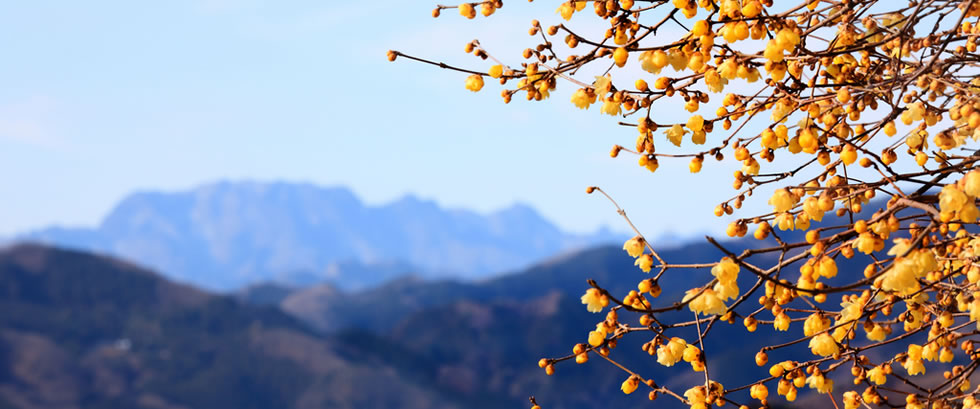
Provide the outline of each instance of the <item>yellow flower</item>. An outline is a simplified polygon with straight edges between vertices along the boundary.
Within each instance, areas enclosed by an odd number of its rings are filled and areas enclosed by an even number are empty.
[[[726,314],[727,308],[721,299],[713,289],[706,289],[698,296],[699,289],[693,289],[687,291],[685,296],[681,302],[691,301],[688,305],[691,311],[704,315],[714,314],[717,315]]]
[[[463,3],[458,6],[458,10],[461,15],[469,19],[473,19],[476,15],[475,9],[471,4],[467,3]]]
[[[673,126],[664,132],[667,136],[668,140],[676,146],[680,146],[683,137],[687,132],[682,126],[678,124],[674,124]]]
[[[812,389],[817,389],[818,392],[822,394],[827,394],[832,392],[833,388],[833,380],[827,379],[820,373],[817,373],[807,378],[807,385]]]
[[[810,339],[809,347],[814,355],[825,356],[832,355],[840,351],[835,339],[826,333],[822,333]]]
[[[940,353],[939,357],[939,361],[943,363],[948,363],[952,361],[954,357],[953,351],[949,348],[947,347],[943,347]]]
[[[586,292],[581,298],[581,302],[586,305],[589,312],[597,313],[601,311],[604,306],[602,300],[601,294],[598,289],[593,288],[589,288]]]
[[[722,282],[720,281],[714,285],[713,289],[717,295],[717,297],[724,301],[736,298],[739,295],[740,291],[735,281],[727,282]]]
[[[875,324],[872,330],[865,335],[869,340],[876,341],[881,341],[885,340],[888,334],[885,329],[882,325]]]
[[[556,13],[560,14],[563,19],[567,21],[570,20],[573,14],[576,10],[572,3],[566,0],[556,11]]]
[[[944,186],[939,195],[939,202],[941,211],[951,213],[959,211],[967,202],[968,198],[965,194],[954,185],[950,184],[951,185]]]
[[[980,216],[980,211],[973,202],[972,200],[966,203],[960,210],[957,215],[959,220],[965,223],[974,223]]]
[[[588,338],[588,342],[591,346],[596,347],[602,344],[605,339],[605,334],[601,332],[597,331],[590,331]]]
[[[836,276],[838,271],[837,266],[835,262],[832,258],[826,256],[822,256],[815,264],[814,269],[817,275],[827,278],[832,278]]]
[[[657,362],[664,366],[670,367],[682,360],[687,344],[685,340],[674,336],[668,343],[660,346],[657,351]]]
[[[923,347],[916,344],[910,344],[908,348],[907,358],[903,366],[907,371],[909,375],[915,375],[926,372],[922,361],[922,355]]]
[[[887,291],[893,291],[905,294],[918,290],[919,286],[917,279],[917,266],[914,260],[908,256],[904,258],[897,258],[892,268],[882,275],[881,288]]]
[[[736,78],[739,66],[734,58],[729,58],[718,67],[718,72],[722,77],[726,79],[731,80]]]
[[[804,323],[804,336],[811,336],[827,329],[830,325],[830,320],[818,313],[814,313],[807,318]]]
[[[491,66],[491,67],[488,71],[488,75],[491,77],[496,79],[501,77],[503,73],[503,66],[499,64],[498,64]]]
[[[640,256],[643,252],[645,247],[645,240],[640,236],[635,236],[624,243],[623,248],[631,256],[635,258]]]
[[[645,71],[655,74],[659,74],[664,66],[667,64],[667,54],[660,50],[654,51],[647,51],[640,53],[638,58],[641,63],[641,68]]]
[[[852,246],[857,249],[861,252],[865,254],[870,254],[875,251],[876,244],[877,240],[875,236],[870,232],[865,232],[860,234],[858,238],[853,241]]]
[[[849,165],[855,162],[857,158],[857,152],[853,145],[847,145],[842,151],[840,155],[841,160],[845,165]]]
[[[690,117],[687,123],[687,127],[693,131],[697,132],[702,130],[705,121],[701,115],[695,115]]]
[[[799,199],[785,188],[781,188],[776,190],[768,202],[769,204],[774,206],[775,212],[782,213],[791,210]]]
[[[783,312],[781,312],[775,317],[773,325],[775,329],[781,331],[787,331],[789,327],[791,321],[790,317]]]
[[[699,20],[695,22],[691,31],[692,36],[697,37],[703,36],[709,32],[710,28],[708,21],[704,20]]]
[[[844,409],[858,409],[860,406],[860,396],[857,392],[853,391],[846,391],[843,396]]]
[[[724,78],[713,68],[709,68],[705,73],[704,77],[705,83],[710,91],[714,93],[718,93],[724,90],[724,86],[728,84],[728,80]]]
[[[623,67],[626,63],[628,59],[628,51],[623,47],[617,47],[613,54],[614,63],[619,67]]]
[[[481,90],[484,84],[483,79],[481,75],[473,74],[466,78],[465,84],[465,88],[473,92],[476,92]]]
[[[690,403],[692,408],[700,407],[704,409],[707,397],[706,391],[704,385],[701,386],[693,387],[684,392],[684,396]]]
[[[694,158],[689,162],[689,171],[692,173],[696,173],[700,172],[701,169],[703,164],[703,159],[699,156],[698,156]]]
[[[888,136],[894,136],[897,132],[896,126],[895,125],[893,121],[889,121],[891,122],[886,123],[883,128],[884,133]]]
[[[593,87],[597,95],[603,95],[607,94],[610,90],[612,86],[611,79],[609,76],[595,76],[596,79],[593,84]]]
[[[781,213],[776,217],[775,222],[777,226],[780,230],[794,230],[795,224],[794,219],[792,215],[788,213]]]
[[[868,380],[869,380],[877,385],[883,385],[886,381],[886,377],[885,372],[881,366],[876,366],[868,371],[866,376]]]
[[[965,193],[975,198],[980,196],[980,171],[976,170],[973,170],[966,175],[963,179],[963,185]]]
[[[775,39],[769,41],[766,46],[764,50],[763,56],[772,62],[777,63],[782,62],[784,58],[783,49]]]
[[[778,33],[775,40],[779,46],[783,48],[786,51],[791,51],[800,41],[799,35],[793,30],[788,28],[782,28]]]
[[[587,109],[591,104],[595,102],[596,97],[595,94],[589,95],[589,92],[585,89],[577,89],[573,94],[571,98],[571,102],[578,108],[583,109]]]
[[[617,102],[610,98],[607,98],[604,102],[601,108],[600,112],[611,116],[615,116],[621,114],[621,104]]]
[[[917,360],[907,359],[903,365],[903,366],[907,371],[909,375],[915,375],[925,373],[925,369],[921,359]]]
[[[683,360],[686,362],[692,362],[699,361],[701,353],[700,349],[691,344],[687,344],[683,352]]]
[[[630,394],[634,392],[638,388],[640,381],[638,376],[633,375],[623,382],[621,386],[621,390],[626,394]]]
[[[937,343],[933,342],[934,343],[929,343],[923,347],[922,354],[922,358],[929,361],[936,361],[938,358],[939,347]]]
[[[769,393],[767,387],[763,384],[755,384],[750,389],[750,397],[761,401],[767,399]]]
[[[643,272],[649,272],[652,267],[654,262],[653,257],[649,254],[643,254],[635,260],[634,265],[638,266]]]
[[[737,279],[740,269],[739,265],[727,257],[725,257],[711,269],[711,274],[722,282],[733,282]]]

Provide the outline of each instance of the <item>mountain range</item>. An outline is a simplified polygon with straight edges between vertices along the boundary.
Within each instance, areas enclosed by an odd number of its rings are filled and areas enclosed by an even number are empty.
[[[0,252],[0,408],[188,408],[391,408],[395,409],[527,407],[530,394],[548,408],[571,409],[610,407],[629,409],[651,406],[644,394],[623,395],[618,388],[627,375],[594,354],[588,364],[562,363],[551,377],[535,365],[539,358],[565,356],[606,315],[588,313],[579,299],[591,278],[614,294],[626,294],[645,276],[619,246],[603,246],[559,256],[522,270],[479,281],[397,279],[373,288],[347,292],[325,283],[298,289],[272,284],[254,285],[232,295],[217,295],[177,283],[120,259],[36,245],[17,245]],[[799,322],[787,333],[762,324],[750,337],[737,319],[733,325],[718,321],[703,344],[713,379],[730,388],[767,375],[767,368],[755,367],[753,355],[762,347],[799,338]],[[702,375],[680,365],[666,369],[639,347],[652,337],[637,333],[622,339],[610,357],[678,391],[703,382]],[[710,280],[708,269],[671,269],[660,279],[664,295],[653,300],[655,308],[677,300],[684,291]],[[669,248],[659,253],[674,264],[718,259],[722,254],[713,246],[701,243]],[[863,276],[863,260],[838,258],[839,275],[827,283],[841,284]],[[805,342],[770,352],[770,363],[811,354]],[[827,406],[826,397],[803,390],[797,404],[803,407]],[[743,240],[725,244],[734,251],[775,242]],[[659,315],[665,321],[692,319],[691,311],[684,309]],[[688,407],[665,395],[653,404],[666,409]],[[757,254],[748,261],[764,265],[775,261],[772,255]],[[673,330],[669,335],[697,339],[690,327]],[[895,354],[896,349],[866,351],[875,359]],[[843,391],[851,386],[845,369],[836,380]],[[928,376],[941,383],[941,371],[930,365]],[[799,240],[800,232],[782,232],[784,240]],[[748,401],[744,391],[728,396],[742,402]],[[824,307],[834,312],[837,300],[828,300]],[[620,319],[632,323],[638,317],[623,313]],[[794,281],[796,268],[790,266],[786,278]],[[749,300],[742,312],[758,308]],[[908,340],[923,343],[925,333]],[[744,285],[751,283],[751,275],[745,274]],[[783,400],[773,397],[771,408]],[[860,337],[851,342],[870,343]]]
[[[488,214],[439,207],[436,203],[411,196],[380,206],[367,206],[350,191],[339,187],[328,188],[300,183],[218,182],[179,192],[139,192],[124,198],[96,228],[47,228],[20,235],[17,239],[113,255],[145,265],[173,279],[207,289],[225,291],[267,281],[296,286],[327,282],[346,290],[366,288],[397,277],[412,275],[426,278],[441,277],[480,279],[492,274],[516,270],[546,258],[585,247],[622,240],[624,235],[602,230],[588,236],[564,232],[528,206],[519,204]]]
[[[524,407],[530,394],[554,408],[581,409],[607,405],[632,409],[649,405],[644,396],[625,396],[617,390],[624,374],[597,359],[587,365],[563,364],[552,377],[535,366],[539,357],[564,355],[602,316],[588,313],[578,300],[588,276],[607,284],[616,292],[627,289],[639,274],[622,251],[612,246],[586,251],[482,283],[399,281],[356,295],[319,291],[317,295],[344,305],[350,315],[330,329],[317,325],[311,315],[322,311],[253,304],[174,283],[147,270],[117,259],[36,245],[16,245],[0,252],[0,347],[0,408],[167,408],[171,409],[246,408],[479,408]],[[697,382],[680,370],[666,370],[639,349],[640,336],[622,342],[615,355],[657,375],[661,383]],[[744,350],[758,347],[748,343],[716,354],[717,359],[752,356]],[[293,304],[294,297],[309,298],[313,289],[296,290],[279,301],[282,306]],[[688,253],[692,258],[712,249],[700,246]],[[719,378],[740,370],[718,369]],[[738,330],[738,326],[723,326],[718,331]],[[679,274],[681,281],[690,282],[693,277]],[[663,407],[682,407],[666,400]]]

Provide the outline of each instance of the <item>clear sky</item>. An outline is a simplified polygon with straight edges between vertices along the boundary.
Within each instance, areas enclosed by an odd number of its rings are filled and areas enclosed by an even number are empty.
[[[625,207],[645,233],[722,231],[722,225],[710,212],[718,201],[731,195],[732,164],[707,161],[702,174],[690,176],[686,162],[664,163],[655,175],[637,166],[634,157],[609,158],[612,144],[633,145],[636,130],[615,126],[617,119],[599,114],[597,106],[584,113],[567,101],[573,86],[561,84],[548,103],[501,102],[498,85],[489,83],[480,94],[463,89],[465,75],[406,61],[386,62],[385,51],[392,49],[486,70],[490,65],[462,52],[465,43],[474,38],[514,63],[519,50],[534,44],[526,34],[532,17],[547,25],[559,22],[554,2],[509,1],[495,16],[468,21],[450,9],[438,20],[428,16],[435,1],[334,2],[328,1],[177,0],[162,2],[103,1],[97,2],[20,1],[0,4],[0,79],[0,198],[0,235],[54,224],[74,226],[96,225],[115,203],[133,190],[179,190],[222,179],[283,180],[348,186],[370,204],[383,203],[410,192],[443,205],[490,211],[518,202],[528,203],[567,230],[585,232],[606,225],[618,230],[627,229],[605,200],[584,194],[586,185],[602,185]],[[658,108],[657,115],[687,117],[679,102]],[[752,206],[765,208],[764,197]]]

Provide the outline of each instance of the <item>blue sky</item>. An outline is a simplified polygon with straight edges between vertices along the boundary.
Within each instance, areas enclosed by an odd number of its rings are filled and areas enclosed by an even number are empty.
[[[554,3],[509,1],[493,18],[468,21],[451,10],[432,20],[430,2],[264,2],[244,0],[189,0],[161,2],[7,2],[0,6],[1,67],[0,116],[0,194],[5,198],[0,215],[0,235],[50,225],[96,225],[115,202],[134,190],[178,190],[221,179],[288,180],[348,186],[369,203],[383,203],[408,193],[436,200],[440,205],[490,211],[518,202],[528,203],[567,230],[586,232],[605,224],[617,230],[627,229],[606,201],[583,193],[586,186],[596,183],[614,195],[646,233],[722,231],[722,224],[710,213],[718,200],[728,196],[733,165],[708,162],[700,175],[689,175],[686,162],[664,163],[655,175],[645,171],[630,156],[612,160],[607,154],[613,144],[632,145],[636,131],[615,126],[616,118],[578,110],[567,100],[573,87],[563,83],[547,103],[502,102],[495,83],[474,94],[462,88],[465,75],[405,61],[387,62],[385,52],[390,49],[483,69],[490,65],[462,52],[465,43],[474,38],[509,61],[518,62],[517,53],[533,43],[526,33],[532,17],[546,24],[559,22]],[[688,116],[674,104],[657,110],[658,115]],[[765,208],[764,198],[749,206]]]

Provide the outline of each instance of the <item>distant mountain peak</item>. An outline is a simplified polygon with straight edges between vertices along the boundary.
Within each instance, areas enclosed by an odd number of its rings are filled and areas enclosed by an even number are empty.
[[[620,239],[620,235],[606,231],[591,235],[565,233],[530,206],[521,202],[488,214],[440,207],[435,201],[408,194],[395,201],[379,206],[365,205],[350,189],[292,182],[216,181],[187,190],[169,192],[141,191],[129,195],[117,204],[98,227],[87,229],[50,228],[26,234],[19,238],[116,255],[150,266],[172,278],[212,289],[228,290],[259,282],[288,278],[329,281],[343,288],[367,286],[404,274],[453,276],[459,278],[477,278],[516,269],[565,251]],[[337,271],[336,262],[345,267]]]

